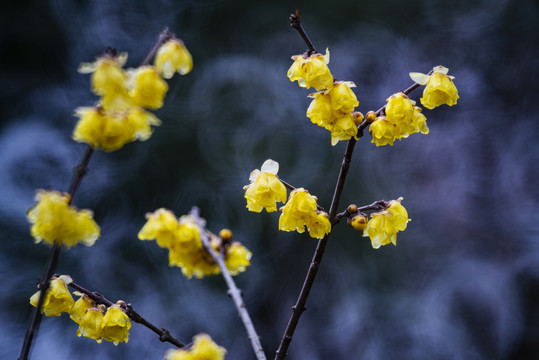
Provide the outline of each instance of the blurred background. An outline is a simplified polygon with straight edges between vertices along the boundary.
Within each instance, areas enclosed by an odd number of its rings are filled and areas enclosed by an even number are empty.
[[[539,5],[537,1],[482,0],[344,1],[213,1],[179,0],[97,1],[28,0],[4,4],[0,13],[0,270],[3,275],[0,315],[0,359],[17,358],[32,310],[28,302],[45,267],[50,251],[45,244],[34,245],[24,213],[33,203],[35,188],[66,191],[86,146],[71,140],[75,107],[93,105],[97,99],[89,90],[89,76],[76,73],[79,63],[93,61],[108,45],[129,53],[128,66],[135,67],[143,60],[165,25],[182,38],[195,59],[192,74],[172,78],[164,107],[155,113],[164,122],[147,142],[135,142],[114,153],[96,152],[73,203],[80,208],[92,208],[103,235],[91,249],[80,246],[61,253],[57,272],[71,275],[74,281],[111,299],[129,301],[140,314],[185,342],[203,331],[228,350],[230,360],[255,358],[221,277],[187,280],[178,268],[169,268],[166,249],[136,239],[147,213],[163,206],[182,216],[197,204],[214,233],[227,226],[254,254],[248,271],[236,277],[269,358],[277,348],[317,243],[306,234],[278,232],[278,213],[248,213],[242,189],[252,171],[269,158],[280,162],[279,175],[291,184],[308,188],[328,210],[346,143],[331,147],[329,132],[310,123],[305,115],[309,92],[286,79],[291,56],[305,52],[306,46],[288,23],[289,14],[300,8],[304,27],[319,51],[331,50],[330,68],[336,79],[355,81],[360,111],[377,110],[391,94],[411,86],[410,71],[427,73],[434,65],[445,65],[454,76],[460,97],[457,106],[426,110],[430,135],[415,134],[393,146],[375,147],[367,134],[356,147],[340,210],[352,203],[359,205],[402,197],[412,221],[398,237],[398,244],[374,250],[366,237],[343,224],[336,227],[289,351],[289,359],[537,359],[539,352],[539,124]],[[31,354],[33,359],[160,359],[171,344],[161,343],[149,329],[133,323],[128,344],[101,343],[74,335],[78,326],[65,315],[59,318],[44,318]],[[418,100],[421,94],[416,91],[410,98]]]

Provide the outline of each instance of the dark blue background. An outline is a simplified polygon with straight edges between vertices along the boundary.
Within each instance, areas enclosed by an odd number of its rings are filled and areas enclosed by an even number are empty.
[[[305,51],[305,43],[288,25],[288,15],[299,7],[305,27],[318,50],[331,49],[330,69],[337,79],[355,81],[360,111],[377,110],[392,93],[410,86],[409,71],[427,72],[435,65],[448,66],[461,95],[457,105],[425,112],[431,132],[427,136],[415,134],[391,147],[375,147],[368,136],[358,141],[340,211],[352,202],[362,206],[379,199],[392,200],[402,195],[412,221],[397,243],[374,251],[362,234],[342,225],[335,228],[314,287],[290,349],[290,359],[533,359],[539,351],[539,146],[538,142],[539,8],[537,1],[482,0],[466,1],[432,0],[359,2],[353,1],[278,2],[274,1],[33,1],[5,4],[0,14],[0,271],[3,275],[0,315],[0,358],[17,358],[31,312],[28,302],[49,255],[47,246],[33,244],[25,216],[37,188],[68,189],[73,170],[86,148],[70,139],[76,119],[72,115],[75,107],[92,105],[97,99],[89,90],[89,76],[75,72],[80,63],[91,61],[108,46],[129,52],[128,67],[139,65],[165,25],[183,39],[194,57],[193,73],[172,79],[164,107],[156,113],[163,122],[149,141],[133,143],[112,154],[96,153],[74,201],[78,207],[93,209],[103,235],[92,248],[78,247],[61,254],[58,271],[113,300],[128,300],[140,314],[185,342],[198,332],[208,332],[216,342],[228,349],[230,359],[254,358],[245,333],[220,277],[186,280],[178,268],[168,268],[167,253],[154,243],[136,240],[146,213],[165,206],[181,215],[197,204],[214,233],[227,226],[254,254],[250,269],[236,278],[269,356],[276,350],[317,242],[305,235],[277,231],[278,213],[252,214],[245,209],[242,186],[248,183],[249,173],[269,158],[280,162],[280,177],[295,185],[308,188],[328,209],[345,145],[330,146],[329,133],[305,118],[309,92],[286,79],[291,56]],[[32,353],[34,359],[102,358],[159,359],[169,347],[145,328],[133,323],[129,344],[113,345],[75,336],[76,324],[66,316],[44,319]],[[410,96],[418,101],[419,91]]]

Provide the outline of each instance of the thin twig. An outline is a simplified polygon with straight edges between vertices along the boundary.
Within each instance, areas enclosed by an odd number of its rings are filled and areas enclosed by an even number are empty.
[[[386,201],[382,200],[378,200],[369,205],[364,206],[356,208],[358,209],[352,213],[355,213],[367,211],[373,210],[376,211],[380,211],[386,208],[388,203]],[[336,214],[334,221],[331,226],[338,224],[341,218],[349,216],[352,212],[350,212],[348,208],[346,210],[340,213]]]
[[[299,10],[296,10],[295,14],[291,14],[289,18],[290,24],[290,26],[296,29],[302,37],[305,42],[307,45],[311,54],[313,53],[317,53],[316,49],[315,49],[313,44],[306,33],[301,24],[301,18],[300,20]]]
[[[33,340],[37,334],[42,317],[41,309],[42,309],[46,293],[50,285],[50,279],[54,272],[60,255],[60,246],[54,241],[49,258],[48,264],[46,269],[44,275],[39,282],[40,293],[36,307],[33,312],[31,320],[26,332],[25,337],[19,358],[21,360],[26,360],[29,355]],[[93,150],[90,146],[88,146],[79,165],[75,168],[75,172],[73,180],[69,190],[70,197],[68,203],[70,204],[81,181],[84,176],[88,171],[88,166]]]
[[[29,355],[33,340],[37,334],[42,316],[41,311],[47,290],[50,284],[50,279],[54,272],[58,261],[60,250],[60,246],[54,241],[47,268],[42,279],[38,282],[41,290],[37,305],[33,312],[31,320],[26,332],[19,358],[19,360],[26,360]],[[69,189],[70,198],[68,204],[72,204],[71,203],[83,177],[89,171],[87,167],[94,150],[91,146],[88,146],[79,165],[75,169],[75,174],[71,185]],[[147,65],[155,55],[161,45],[175,36],[166,27],[160,34],[158,40],[141,65]]]
[[[159,340],[163,342],[168,342],[180,348],[185,347],[185,344],[170,335],[169,331],[163,328],[159,328],[148,321],[139,314],[133,310],[132,305],[129,303],[122,307],[129,318],[135,322],[145,326],[154,332],[159,336]],[[72,282],[68,285],[76,290],[85,294],[97,303],[105,305],[108,307],[115,304],[107,299],[101,294],[97,292],[93,292],[86,289],[80,285]]]
[[[229,289],[228,294],[233,300],[241,319],[248,334],[248,337],[258,360],[266,360],[265,354],[257,334],[242,297],[242,292],[236,285],[224,261],[224,253],[222,252],[218,254],[212,248],[208,239],[208,236],[204,228],[204,223],[199,214],[199,210],[197,207],[193,207],[189,214],[195,218],[195,220],[200,229],[200,238],[205,249],[219,267],[222,275]]]
[[[292,308],[292,313],[278,349],[276,352],[275,360],[281,360],[285,358],[294,333],[300,318],[302,314],[306,309],[305,305],[324,254],[330,235],[330,234],[319,240],[303,285],[296,303]],[[337,211],[348,172],[354,148],[357,140],[352,137],[349,141],[344,155],[331,204],[329,212],[329,219],[332,224],[338,222]],[[291,25],[298,30],[310,48],[315,49],[301,26],[298,12],[297,16],[291,15],[290,19]],[[366,119],[358,128],[358,138],[363,136],[364,129],[368,126]],[[415,83],[403,92],[408,94],[420,85]],[[385,104],[375,114],[380,115],[385,108]]]

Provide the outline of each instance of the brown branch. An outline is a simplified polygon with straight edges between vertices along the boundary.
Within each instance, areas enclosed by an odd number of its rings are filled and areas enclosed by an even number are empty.
[[[194,218],[200,230],[200,237],[204,248],[214,261],[219,267],[222,275],[229,289],[227,294],[232,298],[240,317],[248,334],[248,337],[258,360],[266,360],[265,354],[257,334],[242,297],[242,292],[236,285],[224,261],[224,247],[221,248],[221,252],[218,254],[214,251],[210,244],[207,233],[204,228],[204,223],[199,214],[199,210],[197,207],[193,207],[189,214],[194,217]]]
[[[292,313],[278,349],[276,352],[275,360],[281,360],[285,358],[294,333],[300,318],[302,314],[306,309],[305,305],[316,276],[328,242],[330,233],[323,238],[319,240],[308,271],[296,303],[292,308]],[[356,141],[353,137],[349,141],[344,155],[331,204],[329,212],[329,219],[332,224],[338,222],[337,211],[348,172]],[[298,30],[308,45],[310,49],[315,50],[312,44],[301,26],[298,13],[296,11],[296,16],[292,15],[290,16],[291,25]],[[358,138],[362,137],[365,129],[369,124],[366,119],[358,127]],[[407,94],[417,88],[419,84],[415,83],[403,92]],[[376,112],[378,117],[385,109],[385,105]]]
[[[301,24],[301,18],[300,20],[299,10],[296,10],[295,14],[291,14],[289,18],[290,24],[290,26],[296,29],[302,37],[309,49],[309,55],[317,52]]]
[[[379,200],[372,203],[372,204],[361,207],[357,207],[357,210],[353,212],[350,212],[348,207],[345,211],[344,211],[335,215],[334,221],[332,225],[339,223],[341,218],[346,217],[354,213],[356,213],[368,211],[372,210],[375,211],[379,211],[384,210],[387,206],[388,202],[383,200]]]
[[[122,306],[122,308],[131,320],[142,325],[147,327],[158,335],[161,342],[168,342],[180,348],[184,348],[186,345],[172,336],[171,336],[169,331],[163,328],[159,328],[148,321],[135,311],[133,310],[132,305],[128,303]],[[81,286],[73,282],[68,285],[77,290],[85,294],[97,303],[105,305],[108,307],[115,304],[107,299],[101,294],[97,292],[93,292],[88,290]]]
[[[42,316],[41,311],[47,290],[50,284],[50,279],[55,270],[58,261],[60,250],[60,246],[54,241],[47,268],[42,279],[38,282],[41,290],[37,305],[33,312],[23,343],[20,355],[18,360],[26,360],[29,355],[33,340],[37,334]],[[79,165],[75,169],[75,174],[71,185],[69,189],[70,198],[68,204],[71,204],[73,198],[83,177],[88,171],[88,164],[93,153],[94,149],[90,146],[88,146]],[[147,65],[155,55],[161,45],[175,36],[166,27],[161,33],[156,43],[141,65]],[[107,51],[113,51],[107,48]]]

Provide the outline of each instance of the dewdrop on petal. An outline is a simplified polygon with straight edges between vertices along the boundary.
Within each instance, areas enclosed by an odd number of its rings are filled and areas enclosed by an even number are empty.
[[[67,285],[72,282],[72,278],[66,275],[62,275],[59,277],[54,277],[50,280],[49,287],[45,296],[43,304],[41,309],[41,313],[46,315],[55,317],[60,315],[65,312],[69,312],[75,302],[71,294],[67,288]],[[30,304],[37,308],[41,290],[33,295],[30,299]]]
[[[459,97],[457,89],[453,82],[454,77],[447,75],[449,69],[442,66],[437,66],[433,68],[433,73],[429,75],[413,72],[409,74],[412,80],[421,85],[426,85],[420,100],[423,106],[429,109],[432,109],[441,105],[446,104],[451,107],[456,104]]]
[[[171,79],[176,72],[182,75],[188,74],[193,69],[193,60],[191,55],[181,40],[175,38],[168,41],[159,48],[155,57],[154,64],[161,73],[164,79]]]

